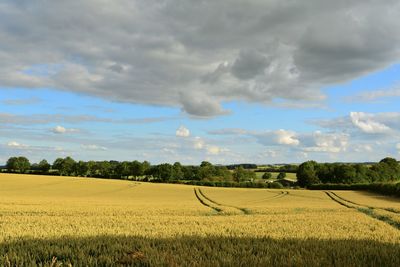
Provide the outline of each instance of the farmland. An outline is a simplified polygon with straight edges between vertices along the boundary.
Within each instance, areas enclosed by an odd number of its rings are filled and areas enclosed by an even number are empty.
[[[161,184],[102,179],[10,174],[0,174],[0,265],[11,266],[70,264],[74,266],[97,265],[119,265],[216,266],[237,265],[258,266],[273,265],[400,266],[400,200],[362,192],[346,191],[326,191],[289,190],[197,187],[185,185]]]

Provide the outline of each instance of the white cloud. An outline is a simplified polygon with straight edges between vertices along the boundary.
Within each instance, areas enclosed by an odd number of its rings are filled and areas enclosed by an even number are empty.
[[[106,151],[107,149],[106,147],[93,144],[83,144],[85,145],[81,145],[81,147],[83,150],[96,151]]]
[[[258,141],[262,144],[267,145],[275,145],[296,146],[300,144],[299,138],[298,140],[297,136],[297,132],[281,129],[273,131],[257,132],[247,131],[248,135],[256,137]]]
[[[399,142],[396,146],[396,148],[399,154],[400,154],[400,144]]]
[[[387,89],[368,91],[369,92],[364,92],[355,96],[350,97],[347,99],[353,102],[368,102],[383,98],[398,97],[400,97],[400,88],[398,84],[396,87]]]
[[[323,152],[334,153],[345,152],[347,149],[349,141],[349,135],[341,133],[324,133],[317,131],[310,136],[305,135],[304,138],[306,141],[311,139],[311,143],[309,144],[305,141],[305,145],[303,149],[306,152]]]
[[[15,141],[11,141],[7,143],[7,146],[11,148],[18,149],[25,149],[29,148],[29,146],[24,144],[19,143]]]
[[[276,140],[278,144],[288,145],[292,145],[296,146],[301,142],[297,139],[296,138],[296,133],[292,131],[288,131],[281,129],[279,130],[274,132],[276,135]]]
[[[195,137],[193,141],[193,148],[197,150],[203,149],[205,146],[205,141],[200,137]]]
[[[363,112],[351,112],[350,115],[351,120],[353,124],[364,132],[367,133],[383,133],[387,132],[391,129],[390,128],[384,124],[373,120],[373,116],[370,115]]]
[[[228,150],[220,147],[219,146],[211,145],[207,145],[206,149],[207,153],[207,154],[212,155],[218,155],[224,152],[228,152]]]
[[[352,147],[352,149],[356,152],[372,152],[374,150],[372,146],[369,144],[357,144]]]
[[[189,129],[182,125],[182,126],[179,127],[176,131],[176,136],[179,137],[188,137],[190,136],[190,132]]]
[[[70,128],[68,129],[62,126],[59,125],[51,129],[52,132],[56,134],[72,133],[79,132],[79,130],[77,129]]]

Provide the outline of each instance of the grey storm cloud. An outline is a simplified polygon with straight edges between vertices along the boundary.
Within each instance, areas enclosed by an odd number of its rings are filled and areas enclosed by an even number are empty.
[[[268,104],[277,98],[293,101],[311,101],[324,99],[320,89],[328,85],[341,83],[386,67],[400,59],[400,1],[316,1],[268,1],[260,0],[240,1],[236,0],[214,1],[167,0],[163,1],[74,1],[1,1],[0,6],[0,87],[48,88],[71,91],[100,97],[115,101],[179,107],[192,116],[207,117],[228,113],[220,104],[226,101],[244,101]]]

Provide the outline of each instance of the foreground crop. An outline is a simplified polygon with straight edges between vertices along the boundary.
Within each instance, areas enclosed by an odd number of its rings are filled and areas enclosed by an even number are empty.
[[[13,175],[0,175],[0,265],[18,266],[68,264],[75,266],[146,265],[218,266],[235,265],[259,266],[272,265],[400,266],[400,230],[384,221],[359,211],[359,207],[346,207],[333,200],[322,191],[212,188],[78,178]],[[399,201],[395,199],[357,192],[334,191],[338,199],[349,204],[356,203],[363,207],[372,207],[374,212],[380,211],[390,213],[394,219],[400,207]]]

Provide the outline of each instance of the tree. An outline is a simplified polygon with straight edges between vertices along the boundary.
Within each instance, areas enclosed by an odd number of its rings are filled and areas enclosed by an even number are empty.
[[[124,177],[127,178],[130,176],[130,162],[126,161],[123,161],[118,164],[116,171],[121,179],[122,178]]]
[[[151,169],[151,164],[147,161],[143,161],[142,163],[142,167],[143,175],[148,175],[149,173],[150,167]]]
[[[102,162],[98,162],[98,171],[100,176],[104,178],[109,178],[112,171],[110,162],[108,161],[100,161]]]
[[[48,161],[44,159],[40,161],[38,165],[38,169],[43,173],[47,173],[50,170],[51,166],[48,162]]]
[[[7,160],[6,167],[8,170],[9,171],[16,171],[17,169],[17,157],[11,157]]]
[[[232,181],[233,177],[232,173],[227,167],[223,166],[215,166],[214,169],[215,175],[215,179],[216,179],[220,181]]]
[[[136,160],[132,162],[131,161],[130,168],[132,177],[133,175],[136,179],[136,177],[144,175],[143,174],[143,168],[142,163]]]
[[[262,175],[262,179],[268,179],[272,178],[272,176],[270,172],[266,172]]]
[[[88,175],[88,165],[87,163],[83,161],[80,161],[75,164],[76,175],[81,176],[83,177]]]
[[[74,159],[68,156],[64,159],[62,167],[66,175],[71,176],[75,174],[75,165],[76,163]]]
[[[214,167],[211,163],[206,161],[202,161],[200,165],[200,167],[198,171],[198,175],[200,180],[208,179],[212,179],[212,178],[214,175]]]
[[[11,171],[17,172],[24,173],[29,170],[31,166],[29,160],[25,157],[19,156],[21,157],[13,157],[9,158],[6,164],[7,169]]]
[[[280,172],[277,177],[277,179],[284,179],[286,177],[286,173],[284,172]]]
[[[182,170],[182,166],[179,162],[175,162],[173,165],[172,176],[172,178],[178,180],[182,180],[184,178],[184,174]]]
[[[92,177],[96,177],[98,175],[99,165],[97,162],[93,161],[88,161],[87,163],[88,173],[87,171],[87,176]]]
[[[69,156],[63,159],[61,158],[57,158],[54,162],[52,167],[53,169],[57,169],[60,175],[63,176],[63,175],[70,176],[74,174],[75,174],[75,166],[76,162]]]
[[[233,179],[237,182],[239,182],[247,180],[252,180],[255,178],[256,178],[255,172],[249,170],[245,170],[243,167],[239,166],[234,171],[233,175]]]
[[[303,187],[320,182],[317,176],[317,175],[315,168],[316,164],[317,166],[317,162],[313,161],[309,161],[302,163],[299,167],[297,173],[297,180],[299,185]]]
[[[348,183],[348,184],[356,182],[357,176],[356,169],[352,166],[348,164],[336,164],[334,168],[334,171],[335,183]]]
[[[172,175],[173,166],[171,164],[165,163],[164,164],[160,164],[152,167],[152,175],[156,178],[162,181],[166,181],[171,179]]]

